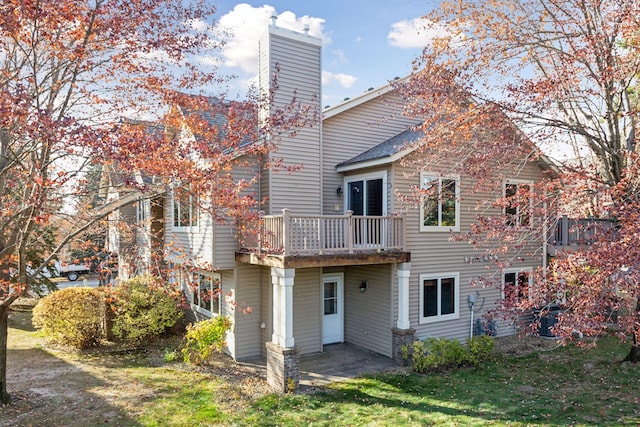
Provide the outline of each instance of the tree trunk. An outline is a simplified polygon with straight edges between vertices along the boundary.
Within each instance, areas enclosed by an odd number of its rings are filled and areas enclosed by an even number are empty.
[[[640,315],[640,297],[637,300],[635,311],[636,320],[635,324],[635,328],[633,336],[633,343],[630,351],[623,361],[628,361],[632,363],[636,363],[640,362],[640,344],[638,341],[638,336],[640,335],[640,331],[638,329],[639,322],[638,322]]]
[[[640,362],[640,346],[636,344],[635,342],[633,346],[632,346],[630,351],[623,361],[628,361],[632,363],[636,363]]]
[[[7,392],[6,381],[7,344],[8,324],[8,319],[9,305],[4,304],[0,304],[0,403],[5,404],[10,403],[10,396]]]

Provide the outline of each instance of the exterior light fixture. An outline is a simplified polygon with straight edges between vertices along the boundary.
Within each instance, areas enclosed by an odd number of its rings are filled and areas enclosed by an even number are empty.
[[[359,289],[361,292],[365,292],[368,287],[368,284],[366,280],[363,280],[360,285],[359,288]]]

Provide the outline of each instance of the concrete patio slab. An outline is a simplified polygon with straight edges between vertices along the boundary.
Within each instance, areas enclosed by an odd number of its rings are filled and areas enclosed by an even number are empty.
[[[380,354],[349,344],[341,343],[324,346],[323,352],[302,356],[300,360],[300,385],[308,387],[323,386],[336,381],[341,381],[368,373],[375,373],[402,369],[391,359]]]

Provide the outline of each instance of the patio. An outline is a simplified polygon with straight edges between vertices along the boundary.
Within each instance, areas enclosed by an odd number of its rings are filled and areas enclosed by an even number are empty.
[[[325,345],[323,352],[300,356],[300,390],[309,391],[316,387],[321,387],[333,382],[342,381],[362,375],[380,372],[393,371],[404,369],[395,364],[393,360],[377,353],[346,343]],[[257,358],[244,361],[239,363],[252,365],[260,369],[260,373],[266,377],[266,362],[264,358]]]

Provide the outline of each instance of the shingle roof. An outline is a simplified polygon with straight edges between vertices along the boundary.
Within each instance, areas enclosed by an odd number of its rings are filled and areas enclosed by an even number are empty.
[[[402,150],[412,145],[424,137],[424,131],[409,129],[377,145],[354,157],[338,164],[337,167],[343,166],[390,157]]]

